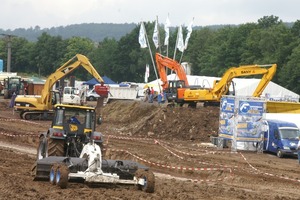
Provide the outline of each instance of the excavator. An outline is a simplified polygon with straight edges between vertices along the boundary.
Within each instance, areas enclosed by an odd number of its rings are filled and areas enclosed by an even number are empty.
[[[184,103],[184,92],[189,86],[188,80],[185,72],[183,67],[176,61],[162,55],[158,53],[156,53],[156,62],[159,75],[162,82],[162,88],[166,95],[168,102]],[[168,80],[167,78],[166,67],[173,71],[177,74],[179,80]]]
[[[259,75],[264,74],[252,95],[254,97],[259,97],[268,84],[272,79],[276,72],[277,66],[276,64],[271,64],[269,65],[248,65],[237,67],[232,67],[227,70],[224,74],[220,80],[216,80],[212,88],[193,89],[192,88],[185,90],[184,95],[184,101],[188,103],[192,102],[196,105],[197,102],[203,102],[204,106],[209,105],[215,105],[213,104],[219,105],[220,100],[222,96],[228,94],[230,85],[231,85],[233,78],[247,76]],[[234,90],[233,93],[234,96]]]
[[[193,86],[189,85],[186,74],[182,66],[178,62],[167,57],[161,55],[157,53],[156,58],[157,67],[162,83],[162,87],[167,97],[168,102],[175,102],[182,106],[183,104],[187,104],[191,107],[196,107],[198,102],[203,102],[204,106],[211,105],[219,105],[220,100],[223,95],[229,94],[229,89],[231,85],[233,87],[232,96],[235,92],[234,89],[233,78],[247,76],[259,75],[263,75],[260,82],[252,95],[254,97],[259,97],[262,93],[265,88],[272,79],[276,72],[277,66],[276,64],[266,65],[248,65],[237,67],[233,67],[228,69],[224,74],[220,80],[215,80],[212,88],[206,88],[198,86]],[[167,80],[166,67],[170,69],[175,71],[177,75],[179,80],[169,81]]]
[[[86,56],[77,53],[74,57],[69,60],[48,77],[45,83],[44,87],[42,91],[41,96],[29,95],[18,95],[15,100],[14,107],[15,111],[19,112],[20,118],[28,120],[33,119],[52,119],[54,111],[53,110],[53,105],[61,103],[61,92],[57,90],[52,90],[54,84],[59,80],[65,77],[75,70],[81,66],[85,69],[95,78],[101,83],[100,87],[97,91],[100,96],[104,98],[108,96],[109,91],[108,87],[104,85],[104,81],[95,69]]]

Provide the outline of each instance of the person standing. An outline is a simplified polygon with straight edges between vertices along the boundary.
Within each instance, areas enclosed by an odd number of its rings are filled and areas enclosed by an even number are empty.
[[[154,95],[154,91],[153,87],[151,87],[150,92],[150,98],[149,103],[153,103]]]
[[[145,103],[146,101],[150,102],[150,87],[148,87],[145,91]]]

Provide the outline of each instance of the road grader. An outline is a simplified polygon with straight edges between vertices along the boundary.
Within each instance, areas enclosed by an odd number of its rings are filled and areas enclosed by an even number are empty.
[[[37,159],[32,169],[34,180],[49,180],[51,184],[55,184],[61,188],[67,188],[68,182],[72,181],[97,184],[97,183],[116,184],[129,184],[136,185],[138,189],[150,193],[154,192],[155,179],[154,175],[148,167],[136,162],[128,160],[110,160],[104,158],[103,143],[103,135],[99,132],[95,131],[96,124],[101,124],[101,119],[96,119],[96,115],[95,108],[86,106],[66,105],[56,104],[54,111],[54,116],[51,127],[48,131],[40,134],[39,144],[37,150]],[[79,123],[74,124],[70,119],[76,112]]]

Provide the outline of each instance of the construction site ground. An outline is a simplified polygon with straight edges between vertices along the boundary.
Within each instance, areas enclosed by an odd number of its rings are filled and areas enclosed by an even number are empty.
[[[61,189],[51,184],[47,181],[34,181],[31,172],[31,168],[35,161],[38,134],[45,131],[50,127],[50,121],[30,121],[20,120],[19,116],[9,106],[9,101],[0,97],[0,199],[134,199],[214,199],[296,199],[300,199],[300,166],[296,157],[292,157],[279,159],[274,154],[243,151],[231,152],[230,141],[227,148],[222,149],[211,145],[211,136],[216,136],[218,132],[219,107],[199,107],[195,109],[184,107],[177,107],[171,108],[161,105],[139,101],[112,101],[102,109],[103,123],[96,129],[104,134],[106,153],[103,159],[122,159],[133,160],[150,167],[155,175],[155,193],[147,193],[137,190],[135,186],[106,184],[92,186],[81,183],[70,183],[67,189]],[[89,103],[95,105],[95,101]]]

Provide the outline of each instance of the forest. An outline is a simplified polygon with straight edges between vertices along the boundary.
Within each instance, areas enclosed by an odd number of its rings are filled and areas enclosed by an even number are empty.
[[[76,36],[65,38],[59,35],[53,36],[46,32],[41,33],[36,41],[31,41],[22,37],[12,37],[12,50],[11,71],[30,75],[46,77],[52,73],[64,63],[78,53],[86,55],[102,77],[106,75],[116,82],[128,81],[133,82],[144,82],[145,68],[146,64],[150,64],[150,81],[156,79],[151,58],[157,51],[178,61],[191,63],[192,69],[192,74],[204,76],[221,76],[229,68],[234,66],[258,64],[271,64],[275,63],[278,65],[276,75],[272,81],[300,95],[300,89],[299,85],[300,79],[300,19],[290,25],[282,22],[279,17],[271,15],[262,17],[254,23],[248,23],[237,25],[226,25],[219,28],[206,27],[193,29],[186,51],[181,52],[175,49],[178,29],[171,29],[168,46],[164,46],[165,33],[163,24],[159,25],[159,48],[155,48],[152,38],[155,22],[145,22],[145,28],[151,49],[151,54],[148,48],[141,48],[138,40],[140,28],[137,24],[131,31],[122,36],[118,39],[108,34],[105,38],[100,41],[96,41],[88,37]],[[3,38],[0,42],[0,57],[6,64],[7,54],[7,41]],[[73,72],[77,79],[82,80],[89,80],[85,72],[84,74],[81,68]],[[185,38],[187,34],[187,27],[183,27],[183,34]]]

